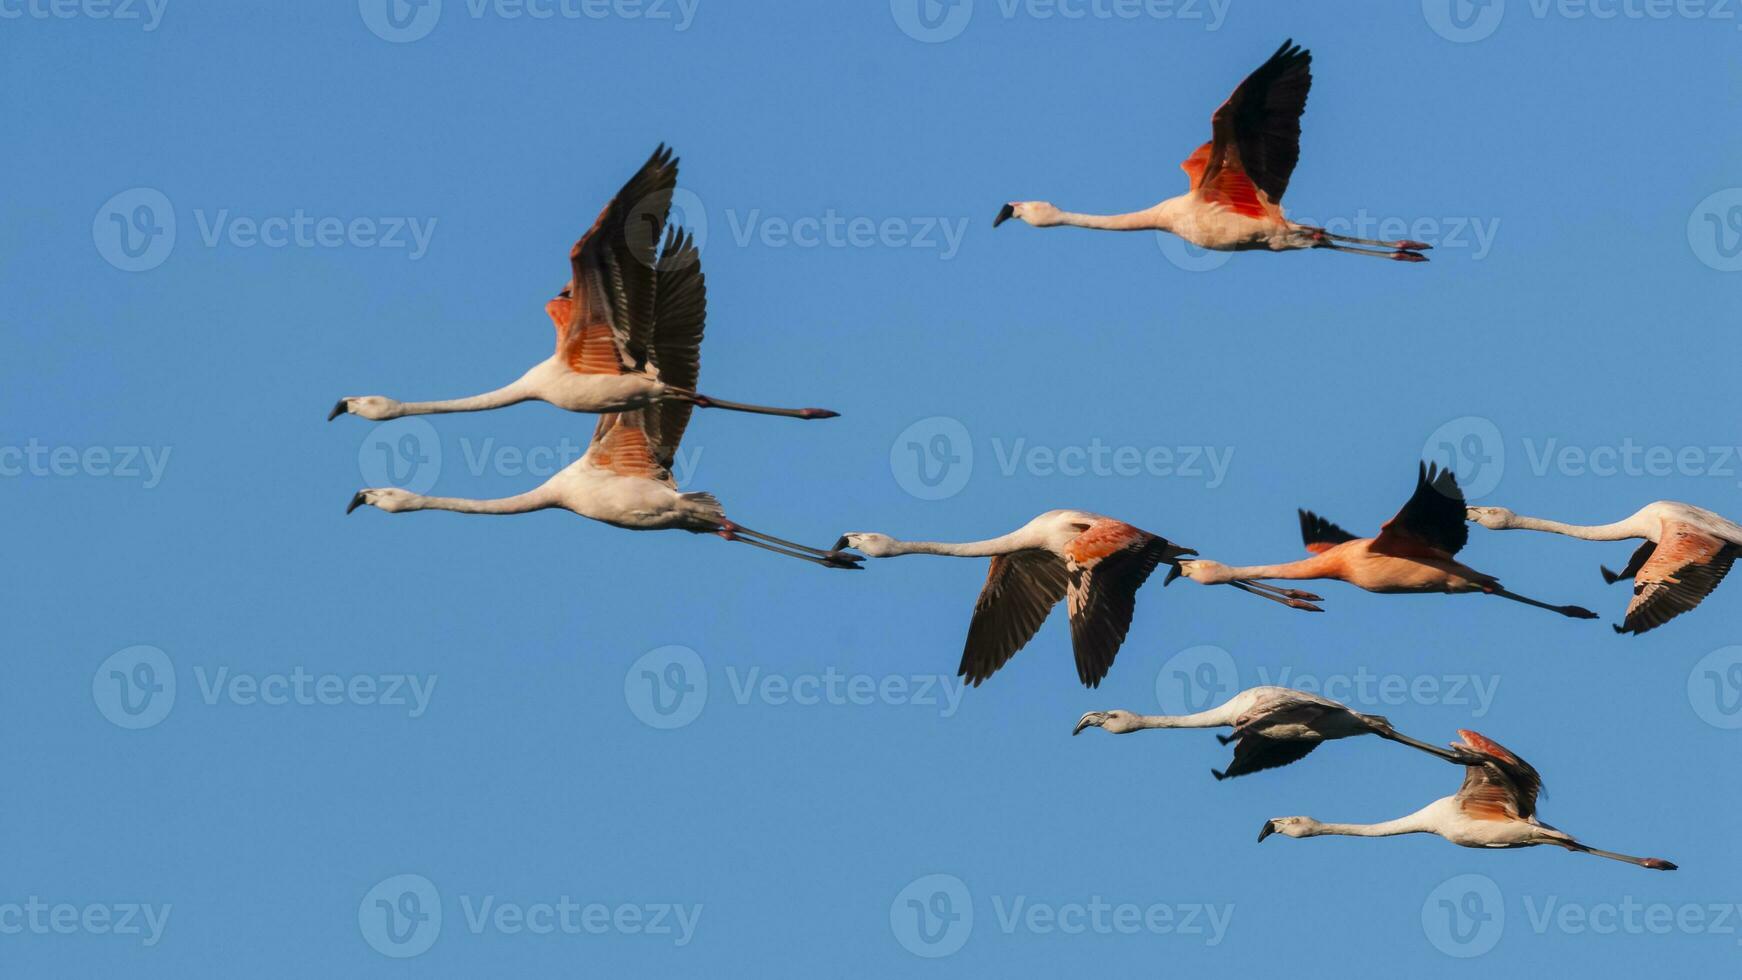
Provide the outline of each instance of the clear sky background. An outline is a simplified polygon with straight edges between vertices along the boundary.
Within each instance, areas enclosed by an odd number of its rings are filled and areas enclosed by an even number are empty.
[[[902,975],[1461,973],[1464,955],[1497,972],[1714,974],[1742,957],[1738,844],[1742,584],[1653,634],[1616,637],[1627,589],[1600,580],[1632,547],[1474,529],[1463,558],[1523,593],[1601,611],[1587,623],[1484,597],[1392,597],[1325,583],[1323,616],[1188,582],[1143,591],[1128,643],[1099,691],[1077,685],[1061,615],[985,686],[959,694],[954,675],[983,562],[912,557],[839,574],[700,536],[624,532],[558,512],[502,519],[342,510],[386,465],[445,494],[496,497],[532,487],[551,469],[537,449],[582,449],[595,420],[536,405],[388,429],[323,415],[340,394],[451,397],[502,385],[551,351],[542,304],[567,275],[566,248],[660,140],[681,152],[682,215],[702,231],[711,305],[701,387],[726,398],[838,408],[843,418],[810,424],[703,411],[688,430],[689,487],[714,491],[741,522],[822,545],[849,529],[946,540],[994,537],[1056,506],[1103,511],[1237,564],[1297,558],[1296,506],[1369,534],[1410,494],[1418,460],[1450,444],[1470,488],[1525,513],[1603,523],[1663,497],[1739,514],[1734,331],[1742,218],[1736,9],[1443,4],[1122,6],[934,8],[928,22],[907,2],[572,7],[548,18],[450,0],[396,23],[375,3],[128,6],[0,2],[0,72],[8,194],[0,202],[0,485],[7,522],[0,960],[14,976]],[[1456,790],[1461,771],[1373,739],[1332,745],[1288,769],[1217,784],[1227,753],[1207,732],[1068,735],[1086,709],[1168,710],[1276,679],[1313,682],[1434,742],[1473,726],[1533,761],[1548,781],[1542,817],[1600,846],[1676,860],[1666,875],[1554,850],[1472,852],[1435,839],[1253,841],[1268,816],[1387,820]],[[1215,105],[1287,36],[1313,49],[1315,79],[1288,205],[1295,216],[1438,242],[1418,266],[1329,254],[1195,256],[1150,236],[989,226],[1002,202],[1032,197],[1080,211],[1131,211],[1177,193]],[[170,910],[156,935],[114,934],[131,902]],[[567,899],[572,930],[515,929]]]

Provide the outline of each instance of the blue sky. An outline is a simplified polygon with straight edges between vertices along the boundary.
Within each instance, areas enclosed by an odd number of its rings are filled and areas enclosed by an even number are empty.
[[[1145,590],[1120,660],[1097,692],[1077,686],[1060,620],[983,687],[962,693],[953,674],[983,565],[915,556],[842,575],[685,533],[630,534],[555,512],[510,519],[342,512],[350,493],[384,470],[455,496],[518,493],[584,445],[594,421],[538,405],[388,428],[322,416],[340,394],[451,397],[501,385],[550,351],[542,304],[566,276],[565,249],[658,141],[682,154],[680,211],[704,236],[711,309],[702,388],[726,398],[838,408],[829,423],[699,413],[688,432],[686,477],[751,526],[821,544],[850,529],[952,539],[996,536],[1055,506],[1108,512],[1231,563],[1295,558],[1297,506],[1369,533],[1406,499],[1419,457],[1448,447],[1481,501],[1566,520],[1608,522],[1660,497],[1739,512],[1731,331],[1742,217],[1733,111],[1742,91],[1733,8],[1510,0],[1454,10],[1438,0],[1326,11],[1279,4],[976,0],[975,4],[493,3],[299,5],[2,0],[0,56],[9,186],[0,223],[6,590],[0,961],[16,976],[372,976],[595,973],[988,976],[1082,970],[1234,973],[1313,962],[1417,976],[1553,967],[1598,977],[1639,956],[1683,976],[1735,964],[1742,931],[1731,763],[1742,740],[1741,586],[1646,637],[1613,636],[1627,593],[1599,579],[1630,547],[1475,530],[1463,558],[1529,596],[1591,606],[1604,621],[1577,622],[1486,597],[1386,597],[1327,583],[1322,617],[1187,582]],[[1085,709],[1162,710],[1236,685],[1312,683],[1435,742],[1473,726],[1534,762],[1548,781],[1542,816],[1600,846],[1676,860],[1673,876],[1548,850],[1478,853],[1429,838],[1253,842],[1268,816],[1387,820],[1456,789],[1459,771],[1376,741],[1330,745],[1289,769],[1216,784],[1226,754],[1208,733],[1067,734]],[[1313,49],[1316,76],[1287,207],[1299,217],[1438,242],[1417,267],[1331,254],[1201,256],[1151,237],[989,225],[1004,200],[1044,198],[1073,211],[1130,211],[1175,194],[1216,103],[1287,36]]]

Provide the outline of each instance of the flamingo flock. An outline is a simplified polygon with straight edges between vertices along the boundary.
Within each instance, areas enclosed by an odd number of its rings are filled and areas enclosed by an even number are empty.
[[[848,532],[823,549],[750,529],[730,519],[713,494],[680,489],[671,473],[675,456],[696,407],[809,420],[836,417],[829,409],[773,407],[712,398],[698,389],[707,300],[699,248],[688,230],[668,224],[679,160],[662,144],[608,202],[569,253],[569,280],[544,307],[556,330],[555,352],[508,385],[457,400],[406,402],[379,395],[345,396],[328,414],[383,421],[416,415],[493,410],[533,400],[599,417],[586,453],[536,488],[497,500],[430,496],[391,486],[357,489],[346,513],[365,506],[390,513],[431,510],[500,515],[559,509],[627,530],[679,530],[718,537],[831,569],[862,570],[864,561],[918,554],[989,559],[987,575],[968,620],[957,675],[978,688],[1037,636],[1055,606],[1065,603],[1077,682],[1095,689],[1108,675],[1134,619],[1139,591],[1159,567],[1167,566],[1164,586],[1182,577],[1204,585],[1226,585],[1295,610],[1322,613],[1321,596],[1272,581],[1332,580],[1379,594],[1482,594],[1581,620],[1598,617],[1586,608],[1531,599],[1459,560],[1473,523],[1492,530],[1531,529],[1594,541],[1643,540],[1620,572],[1601,568],[1605,582],[1633,581],[1633,597],[1616,632],[1640,635],[1692,610],[1714,591],[1742,550],[1742,525],[1688,504],[1659,500],[1612,524],[1578,525],[1519,515],[1503,507],[1467,505],[1453,472],[1421,462],[1412,495],[1376,535],[1361,538],[1310,510],[1297,511],[1306,557],[1274,564],[1228,565],[1123,520],[1073,508],[1048,511],[1000,537],[956,542],[907,540],[876,532]],[[1406,816],[1376,824],[1327,823],[1306,816],[1272,817],[1258,837],[1371,836],[1430,833],[1465,847],[1506,848],[1549,845],[1658,870],[1676,870],[1672,862],[1596,849],[1536,819],[1539,773],[1514,753],[1472,730],[1443,747],[1402,734],[1388,720],[1304,691],[1266,685],[1242,691],[1214,708],[1188,715],[1143,715],[1120,709],[1082,713],[1071,734],[1097,728],[1115,734],[1164,729],[1228,729],[1233,759],[1211,774],[1220,781],[1296,763],[1325,743],[1369,734],[1465,769],[1461,789]],[[1311,53],[1287,41],[1212,114],[1212,137],[1187,156],[1188,192],[1140,211],[1113,215],[1076,214],[1042,201],[1011,201],[998,212],[994,227],[1013,217],[1031,226],[1164,231],[1207,249],[1226,251],[1322,249],[1409,262],[1425,261],[1426,242],[1352,238],[1288,220],[1280,206],[1299,156],[1300,124],[1311,83]]]

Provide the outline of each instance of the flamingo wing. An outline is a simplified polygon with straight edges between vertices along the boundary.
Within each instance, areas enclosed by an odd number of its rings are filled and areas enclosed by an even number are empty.
[[[1418,483],[1413,495],[1393,519],[1385,524],[1373,544],[1374,552],[1403,557],[1439,556],[1448,558],[1462,549],[1468,540],[1465,502],[1453,471],[1439,469],[1436,464],[1422,463],[1418,473]]]
[[[1122,522],[1105,520],[1096,522],[1071,542],[1067,549],[1069,578],[1068,602],[1074,654],[1080,681],[1087,687],[1097,687],[1107,673],[1130,627],[1137,592],[1160,562],[1171,560],[1186,552],[1165,539]]]
[[[1032,638],[1052,609],[1065,596],[1067,588],[1066,562],[1049,551],[1034,549],[996,556],[991,561],[987,581],[977,600],[958,671],[974,687],[992,675]]]
[[[588,449],[583,458],[588,464],[620,476],[645,478],[675,486],[671,480],[668,460],[662,459],[658,441],[650,432],[650,410],[638,409],[601,415]]]
[[[1285,726],[1310,727],[1321,718],[1334,712],[1348,712],[1347,706],[1300,691],[1290,691],[1272,698],[1268,698],[1235,719],[1232,728],[1236,736],[1257,733],[1261,730]]]
[[[1336,545],[1357,539],[1356,536],[1326,519],[1308,510],[1298,510],[1303,541],[1308,552],[1316,554],[1329,550]]]
[[[575,372],[591,374],[619,374],[640,369],[647,359],[647,347],[653,333],[657,258],[655,252],[664,229],[677,177],[677,159],[662,144],[603,209],[593,224],[571,249],[570,313],[566,326],[559,328],[557,353]]]
[[[1192,189],[1209,202],[1222,204],[1241,214],[1261,218],[1280,216],[1279,206],[1299,157],[1300,121],[1311,84],[1311,53],[1287,40],[1266,62],[1242,81],[1212,116],[1212,140],[1198,148],[1181,166],[1192,180]]]
[[[1224,771],[1214,772],[1218,779],[1224,779],[1288,765],[1308,755],[1320,744],[1320,740],[1304,739],[1275,739],[1253,734],[1240,735],[1235,745],[1233,761]]]
[[[651,346],[651,362],[657,377],[668,386],[694,393],[699,377],[699,349],[705,328],[706,292],[699,253],[689,232],[669,228],[658,266]],[[685,398],[666,398],[659,403],[651,419],[656,425],[656,446],[665,467],[669,469],[695,406]]]
[[[1618,632],[1638,634],[1657,627],[1694,608],[1724,579],[1742,548],[1685,522],[1667,522],[1650,558],[1641,565],[1634,576],[1634,595],[1621,626],[1616,627]]]
[[[1530,820],[1534,818],[1537,798],[1542,788],[1541,776],[1531,765],[1497,743],[1473,731],[1460,730],[1461,747],[1474,751],[1484,757],[1480,763],[1466,767],[1466,777],[1456,796],[1459,807],[1474,820]]]

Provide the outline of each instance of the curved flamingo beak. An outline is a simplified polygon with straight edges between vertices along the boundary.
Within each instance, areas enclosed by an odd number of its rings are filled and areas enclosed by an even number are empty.
[[[1072,731],[1073,737],[1088,727],[1102,725],[1108,717],[1106,712],[1093,711],[1083,715]]]
[[[1163,582],[1163,587],[1169,585],[1174,581],[1182,576],[1181,566],[1177,563],[1171,565],[1170,570]]]
[[[336,418],[340,415],[348,412],[348,403],[349,399],[341,398],[335,405],[327,418],[329,422]]]
[[[366,503],[365,494],[361,491],[357,491],[347,506],[346,513],[350,514],[360,506]]]
[[[993,227],[996,228],[1014,215],[1014,204],[1008,202],[999,211],[993,222]]]
[[[1257,839],[1260,844],[1268,837],[1276,832],[1276,828],[1274,820],[1270,820],[1265,823]]]

